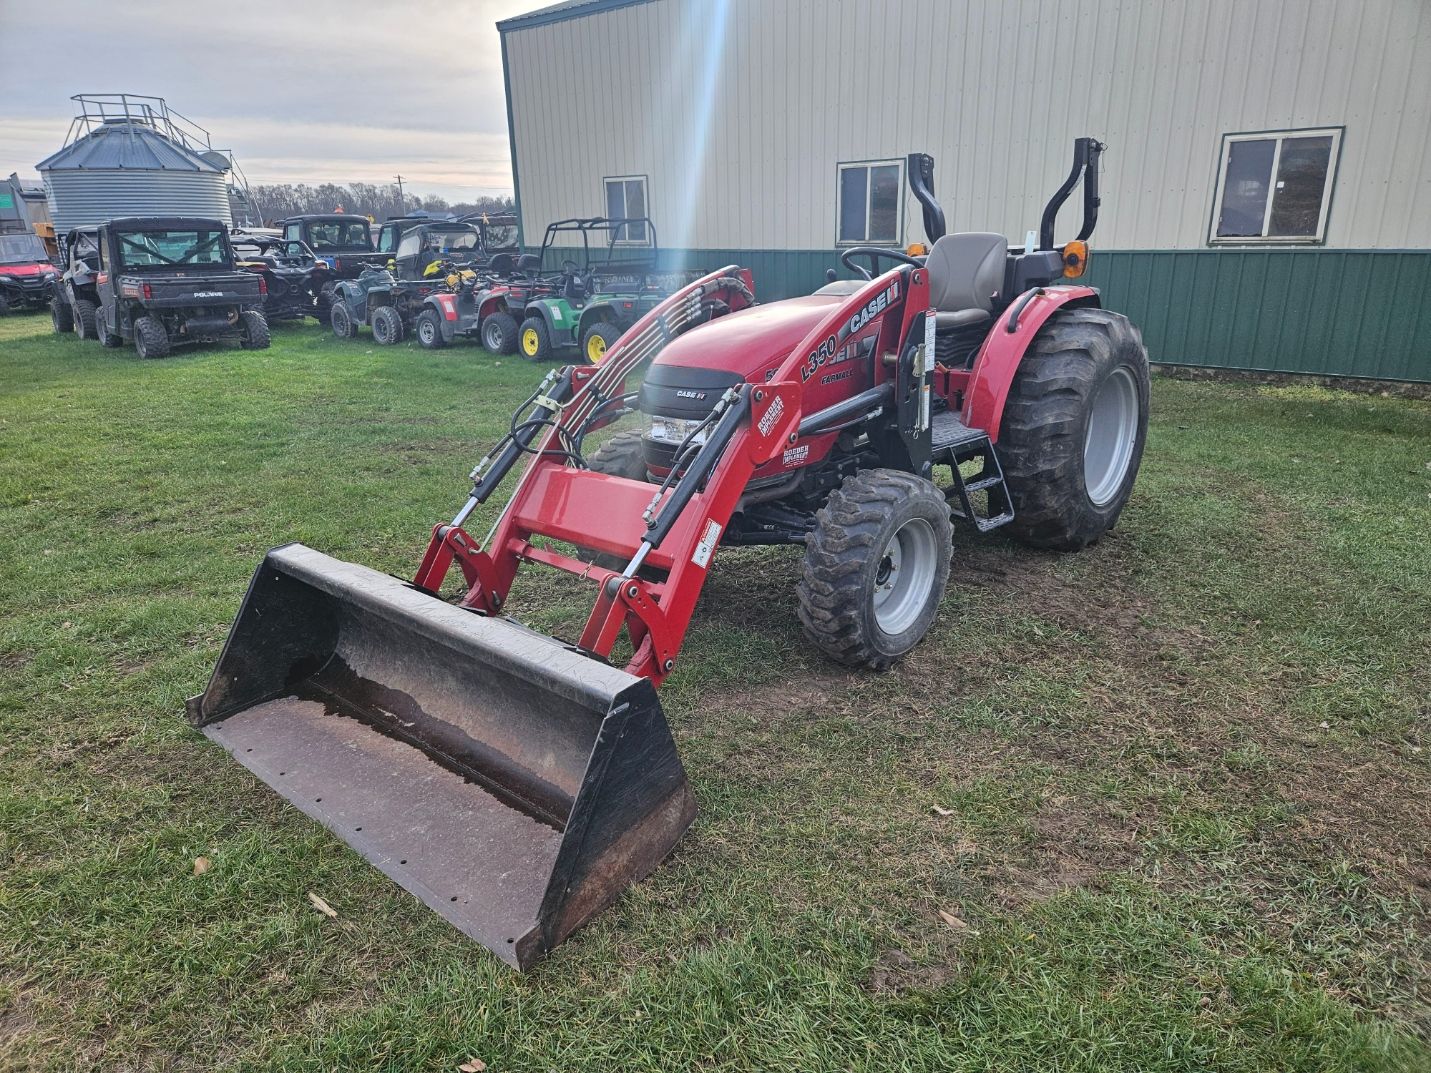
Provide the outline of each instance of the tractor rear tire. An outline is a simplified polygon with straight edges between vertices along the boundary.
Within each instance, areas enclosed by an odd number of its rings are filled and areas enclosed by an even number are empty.
[[[518,323],[512,315],[506,312],[490,313],[484,320],[480,331],[482,346],[489,352],[500,355],[510,355],[516,351],[518,344]]]
[[[345,301],[340,298],[331,305],[329,313],[329,322],[335,337],[342,339],[354,339],[357,335],[357,328]]]
[[[78,337],[83,340],[96,339],[96,318],[97,308],[95,303],[80,298],[74,305],[74,313],[75,331]]]
[[[442,331],[440,316],[437,310],[430,308],[423,310],[418,316],[415,327],[415,333],[420,346],[425,349],[439,349],[445,347],[447,343]]]
[[[170,340],[166,329],[161,321],[151,316],[143,316],[134,321],[134,341],[137,353],[142,359],[157,359],[166,357],[170,352]]]
[[[615,344],[622,334],[622,329],[607,321],[598,321],[586,330],[582,338],[581,347],[583,356],[589,365],[598,365],[603,359],[607,350]]]
[[[807,538],[802,577],[797,587],[799,617],[809,638],[830,658],[850,666],[883,671],[909,652],[928,633],[945,590],[950,569],[952,530],[949,507],[942,493],[929,481],[898,470],[872,469],[849,476],[817,513],[815,528]]]
[[[271,333],[266,317],[256,310],[245,310],[240,312],[240,344],[243,349],[268,349],[271,343]]]
[[[518,332],[519,346],[518,351],[524,358],[535,363],[549,360],[553,352],[549,329],[544,319],[539,316],[532,316],[523,321]]]
[[[398,311],[393,306],[382,306],[371,313],[371,327],[374,340],[378,345],[387,346],[394,345],[402,340],[404,332],[403,321]]]
[[[75,325],[73,310],[68,303],[56,297],[51,299],[50,305],[53,327],[56,334],[64,334],[73,332]]]
[[[1030,546],[1067,551],[1084,549],[1114,527],[1131,493],[1145,444],[1148,420],[1150,381],[1147,352],[1137,328],[1123,315],[1091,307],[1057,312],[1039,332],[1015,375],[1003,414],[998,443],[999,455],[1016,514],[1008,529],[1011,535]]]

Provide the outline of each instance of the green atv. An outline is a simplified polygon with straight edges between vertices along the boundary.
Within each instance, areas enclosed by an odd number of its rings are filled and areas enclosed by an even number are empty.
[[[582,241],[583,264],[564,257],[559,275],[549,292],[533,296],[525,305],[517,339],[517,352],[535,363],[553,358],[560,349],[579,346],[583,359],[597,365],[623,332],[690,277],[690,273],[656,273],[658,250],[654,226],[648,217],[600,218],[558,220],[547,227],[538,261],[544,265],[575,246],[561,238],[578,233]],[[606,260],[593,265],[590,236],[595,233],[605,238]]]

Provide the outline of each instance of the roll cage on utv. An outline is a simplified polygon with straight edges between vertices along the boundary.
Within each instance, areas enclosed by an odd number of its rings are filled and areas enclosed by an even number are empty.
[[[96,336],[106,348],[132,342],[142,358],[166,357],[173,345],[235,338],[246,348],[267,348],[270,334],[261,308],[266,286],[262,277],[237,266],[226,225],[215,219],[182,217],[142,217],[110,220],[93,230],[93,247],[88,244],[89,231],[72,232],[66,244],[75,263],[66,276],[67,288],[57,289],[54,316],[57,332],[74,327],[82,337]]]
[[[563,348],[578,347],[587,363],[596,364],[622,333],[678,286],[699,273],[657,273],[659,250],[654,223],[647,217],[561,219],[548,225],[538,257],[542,267],[561,257],[554,286],[529,298],[518,333],[518,352],[531,361],[546,361]],[[571,235],[581,236],[581,262],[566,254],[575,252],[575,245],[562,240]],[[604,256],[594,261],[591,236],[601,236]]]

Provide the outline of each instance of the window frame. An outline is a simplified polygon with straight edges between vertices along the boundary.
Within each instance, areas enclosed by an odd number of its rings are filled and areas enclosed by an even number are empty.
[[[834,232],[836,248],[870,245],[881,245],[886,240],[867,237],[859,240],[844,240],[840,238],[840,227],[842,215],[842,204],[843,174],[847,169],[862,168],[867,171],[880,166],[894,166],[897,170],[898,191],[896,209],[896,227],[894,236],[889,240],[890,248],[903,247],[906,207],[906,189],[905,160],[901,158],[874,158],[863,160],[841,161],[836,162],[836,187]],[[872,205],[873,184],[866,176],[865,230],[868,235]]]
[[[1212,247],[1245,246],[1302,246],[1325,245],[1328,224],[1340,162],[1340,152],[1345,131],[1344,124],[1301,128],[1283,128],[1257,131],[1225,132],[1222,137],[1215,176],[1213,197],[1207,231],[1207,246]],[[1283,144],[1289,138],[1315,137],[1328,135],[1331,139],[1327,172],[1323,188],[1316,234],[1309,236],[1264,235],[1256,236],[1218,236],[1217,230],[1222,211],[1231,147],[1236,142],[1274,140],[1275,144],[1270,174],[1272,186],[1268,189],[1261,230],[1266,231],[1270,223]]]
[[[627,174],[621,175],[603,176],[603,216],[609,209],[609,184],[613,182],[622,183],[622,218],[627,218],[629,211],[626,202],[626,190],[624,184],[637,181],[641,182],[645,210],[641,215],[647,219],[652,218],[649,194],[649,180],[646,174]],[[614,238],[611,245],[616,246],[638,248],[652,248],[652,228],[648,226],[646,237],[640,241],[627,238]]]

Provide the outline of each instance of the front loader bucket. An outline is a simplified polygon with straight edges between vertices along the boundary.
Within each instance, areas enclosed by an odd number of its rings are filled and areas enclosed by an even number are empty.
[[[382,871],[464,932],[519,969],[528,966],[658,864],[693,820],[696,806],[652,684],[504,619],[480,617],[387,575],[293,544],[270,551],[255,574],[208,688],[188,703],[189,719],[283,797],[334,831]]]

